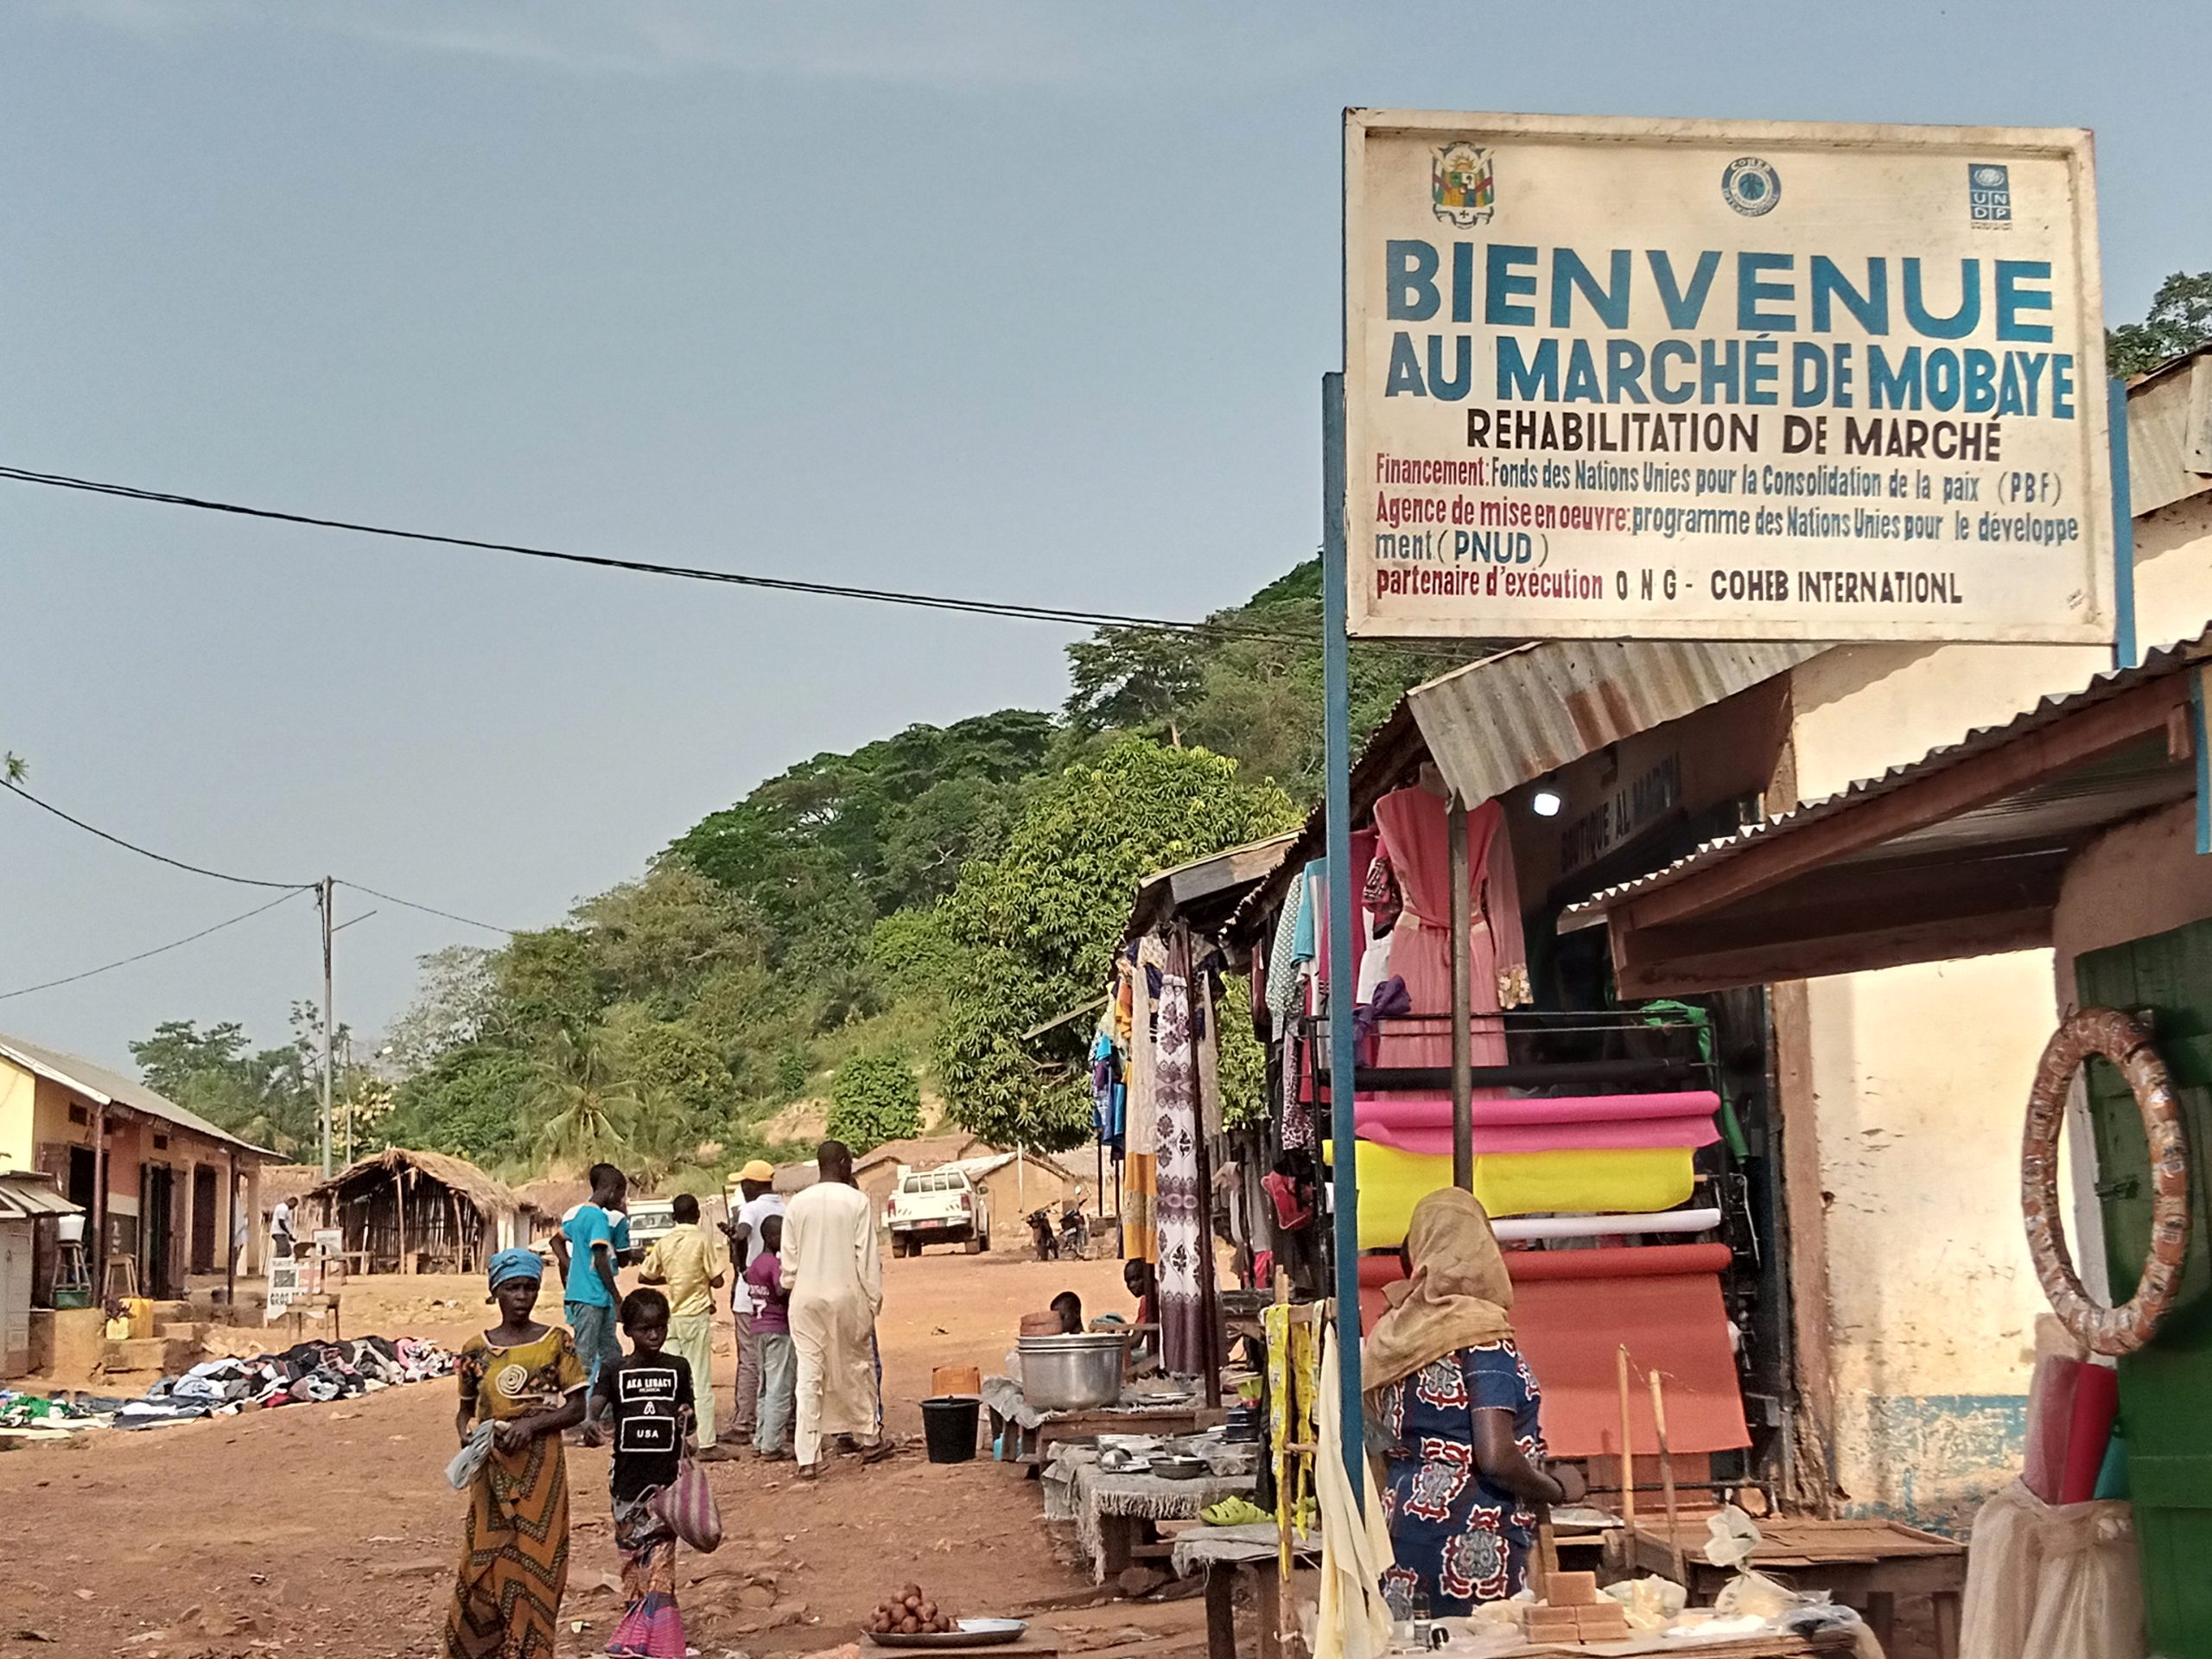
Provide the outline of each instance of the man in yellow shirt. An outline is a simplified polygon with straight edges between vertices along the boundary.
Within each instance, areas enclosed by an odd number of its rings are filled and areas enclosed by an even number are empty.
[[[721,1239],[702,1224],[698,1198],[683,1193],[672,1200],[674,1228],[649,1249],[639,1275],[645,1282],[664,1286],[671,1313],[667,1348],[686,1359],[693,1377],[698,1443],[703,1449],[715,1446],[714,1393],[710,1382],[715,1302],[711,1292],[726,1283],[729,1262]]]

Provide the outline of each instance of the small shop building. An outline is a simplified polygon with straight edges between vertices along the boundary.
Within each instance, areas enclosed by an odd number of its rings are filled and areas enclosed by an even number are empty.
[[[2111,1065],[2087,1065],[2068,1113],[2071,1181],[2061,1188],[2080,1280],[2099,1302],[2129,1303],[2153,1255],[2161,1190],[2186,1202],[2187,1228],[2159,1247],[2179,1257],[2178,1294],[2146,1343],[2118,1357],[2119,1392],[2152,1651],[2177,1656],[2212,1654],[2212,1468],[2206,1426],[2212,1402],[2212,772],[2205,718],[2212,632],[1877,778],[1730,837],[1682,862],[1579,906],[1572,920],[1602,924],[1618,978],[1656,995],[1694,995],[1787,976],[1821,985],[1841,975],[1948,971],[2032,952],[2047,976],[1982,1016],[2048,1039],[2056,1021],[2094,1007],[2131,1014],[2171,1077],[2185,1149],[2175,1166],[2152,1162],[2138,1097]],[[1907,1136],[1889,1166],[1905,1192],[1989,1183],[2005,1192],[2008,1223],[1984,1260],[1955,1257],[1946,1275],[1892,1282],[1930,1326],[1975,1321],[1971,1303],[1999,1268],[2041,1308],[2050,1278],[2030,1243],[2044,1227],[2021,1131],[2038,1053],[1990,1081],[2011,1099],[2010,1119],[1971,1139],[1929,1131]],[[1878,1179],[1864,1187],[1878,1255],[1912,1261],[1929,1219],[1916,1205],[1880,1213]],[[1961,1033],[1915,1024],[1890,1037],[1918,1044],[1927,1066],[1941,1071]],[[2015,1347],[1987,1357],[2024,1395],[2032,1355]]]
[[[1374,1044],[1352,1090],[1354,1109],[1381,1138],[1362,1143],[1363,1245],[1387,1249],[1386,1213],[1402,1214],[1438,1166],[1408,1164],[1407,1121],[1449,1089],[1449,826],[1462,817],[1476,952],[1470,1013],[1482,1087],[1491,1092],[1713,1094],[1719,1138],[1694,1149],[1689,1199],[1648,1208],[1718,1214],[1717,1225],[1675,1238],[1716,1260],[1721,1316],[1700,1290],[1713,1340],[1726,1341],[1743,1423],[1713,1473],[1762,1484],[1785,1510],[1954,1525],[2017,1468],[2027,1424],[2024,1370],[2042,1295],[2018,1254],[2015,1179],[2005,1159],[1929,1160],[1928,1145],[2002,1147],[2017,1139],[2022,1088],[2049,1033],[2038,1008],[2052,969],[2049,944],[1996,931],[1970,957],[1804,977],[1748,955],[1726,988],[1675,997],[1609,950],[1584,903],[1668,868],[1697,850],[2075,691],[2113,659],[2099,646],[1546,642],[1511,648],[1414,688],[1356,757],[1351,780],[1357,1005]],[[2171,362],[2129,387],[2134,631],[2146,647],[2196,638],[2212,617],[2212,348]],[[1327,893],[1319,812],[1211,938],[1255,958],[1275,1123],[1326,1158],[1325,931],[1312,920]],[[1396,1013],[1372,1007],[1369,949],[1383,912],[1415,967]],[[1894,898],[1956,944],[1946,876],[1931,866]],[[1364,903],[1378,853],[1392,868],[1380,913]],[[1596,1212],[1621,1211],[1594,1191],[1551,1194]]]
[[[241,1223],[259,1212],[258,1185],[262,1169],[278,1161],[276,1154],[232,1135],[130,1077],[76,1056],[21,1038],[0,1033],[0,1168],[32,1170],[50,1177],[58,1192],[86,1214],[86,1245],[94,1300],[111,1291],[169,1300],[261,1271],[267,1247],[265,1235]]]

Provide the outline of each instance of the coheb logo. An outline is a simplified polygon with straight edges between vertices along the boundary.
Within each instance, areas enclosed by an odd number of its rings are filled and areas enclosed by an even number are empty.
[[[1762,159],[1750,156],[1735,159],[1725,169],[1721,184],[1724,198],[1733,210],[1745,216],[1761,216],[1771,211],[1778,202],[1782,186],[1775,167]]]

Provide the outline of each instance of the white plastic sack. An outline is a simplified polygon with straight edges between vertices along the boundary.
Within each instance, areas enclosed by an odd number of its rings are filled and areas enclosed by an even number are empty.
[[[2138,1559],[2130,1504],[2118,1500],[2050,1506],[2016,1480],[1986,1502],[1974,1527],[1962,1613],[1961,1659],[2143,1659],[2146,1647]]]

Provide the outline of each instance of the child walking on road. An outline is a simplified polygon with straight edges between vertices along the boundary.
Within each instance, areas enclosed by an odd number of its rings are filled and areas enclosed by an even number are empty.
[[[783,1217],[771,1215],[761,1221],[762,1249],[744,1273],[753,1300],[753,1329],[760,1356],[760,1376],[754,1449],[763,1459],[779,1460],[790,1458],[796,1389],[796,1358],[789,1326],[787,1294],[783,1288],[781,1259]]]
[[[652,1501],[658,1491],[675,1481],[692,1431],[695,1411],[694,1382],[687,1361],[665,1349],[670,1326],[670,1304],[660,1292],[648,1288],[632,1292],[621,1302],[621,1327],[632,1344],[631,1352],[603,1368],[592,1392],[586,1433],[595,1444],[612,1424],[611,1495],[616,1541],[622,1560],[623,1615],[608,1642],[607,1653],[626,1659],[686,1659],[686,1642],[675,1595],[676,1533]]]

